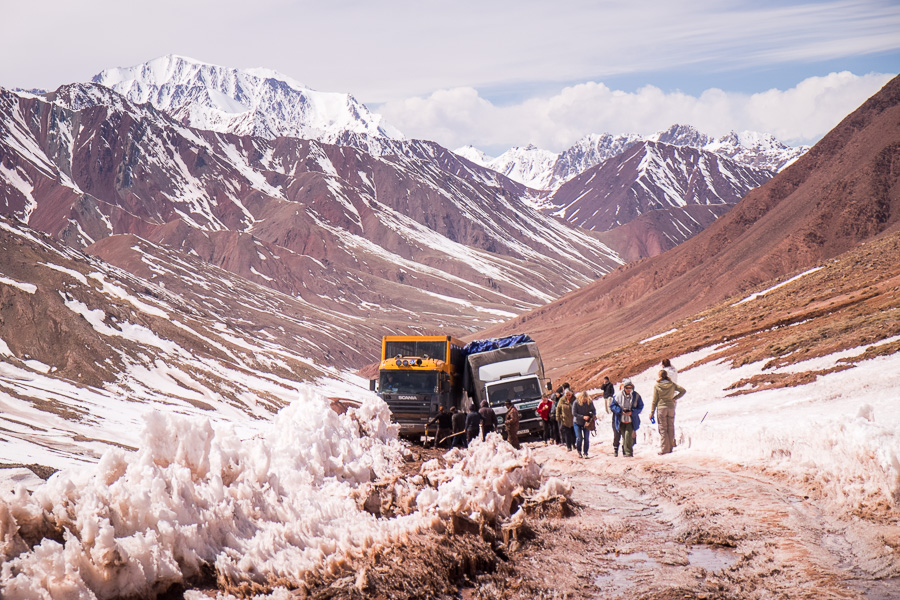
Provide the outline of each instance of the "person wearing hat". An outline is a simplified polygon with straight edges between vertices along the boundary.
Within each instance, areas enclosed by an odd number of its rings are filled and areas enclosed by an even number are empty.
[[[520,419],[518,410],[513,404],[511,400],[506,400],[505,403],[506,410],[507,410],[504,423],[507,433],[507,440],[514,448],[519,449],[520,445],[518,438],[518,434]]]
[[[610,409],[612,410],[615,430],[621,435],[622,442],[623,456],[628,457],[633,457],[633,451],[635,432],[640,428],[640,413],[644,406],[642,398],[635,390],[633,383],[627,379],[623,384],[623,390],[610,401]],[[618,457],[618,443],[614,444],[614,455]]]

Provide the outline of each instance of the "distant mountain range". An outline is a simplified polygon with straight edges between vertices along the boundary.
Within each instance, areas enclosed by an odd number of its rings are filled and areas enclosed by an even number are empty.
[[[551,360],[551,369],[576,381],[597,381],[599,370],[617,360],[634,360],[624,370],[636,373],[664,357],[665,343],[653,355],[638,348],[627,356],[603,355],[655,332],[665,332],[688,319],[730,297],[741,296],[767,282],[778,281],[854,250],[853,270],[875,269],[866,263],[885,263],[880,254],[867,259],[860,243],[872,243],[873,253],[896,247],[896,243],[879,243],[900,232],[900,170],[893,167],[900,158],[900,77],[895,78],[839,124],[803,156],[744,197],[733,208],[700,233],[666,253],[629,264],[559,300],[486,331],[482,335],[500,335],[527,329]],[[873,270],[870,277],[854,275],[857,291],[838,295],[826,302],[808,294],[800,307],[792,305],[789,299],[780,308],[784,315],[772,325],[766,315],[755,315],[734,329],[744,335],[775,326],[782,327],[826,315],[843,308],[860,306],[878,294],[893,294],[896,311],[896,275]],[[835,336],[833,348],[845,347],[845,326],[833,323],[806,338],[795,340],[790,347],[771,351],[802,355],[813,345],[829,350],[820,341]],[[723,330],[691,327],[693,331],[703,331],[701,338],[680,338],[679,354],[719,341],[730,340]],[[895,324],[891,329],[880,328],[877,339],[900,333]],[[604,356],[604,360],[585,366],[585,355]],[[883,306],[874,303],[879,323],[884,323]],[[836,287],[824,284],[822,295],[831,295]],[[867,289],[868,281],[879,281],[880,290]],[[848,318],[858,319],[863,312],[848,310]],[[633,227],[638,219],[621,228]]]
[[[380,330],[430,330],[475,331],[579,288],[627,261],[662,252],[703,229],[750,189],[772,176],[758,165],[787,162],[786,150],[768,137],[745,135],[715,141],[690,128],[677,126],[649,141],[632,136],[592,136],[553,159],[550,177],[556,192],[541,194],[504,174],[426,140],[408,140],[348,94],[320,93],[268,69],[229,69],[178,56],[166,56],[138,66],[105,70],[88,83],[69,84],[49,93],[0,91],[0,213],[123,268],[141,270],[117,236],[136,236],[168,250],[190,256],[335,315],[370,320],[373,342]],[[533,152],[534,164],[517,163],[516,177],[543,167],[551,155]],[[357,359],[348,355],[338,361],[350,367]],[[688,145],[715,146],[722,154]],[[309,356],[324,356],[318,344]]]
[[[93,83],[68,85],[42,96],[0,90],[0,212],[58,239],[129,269],[125,248],[110,239],[128,234],[205,261],[269,288],[304,300],[314,308],[372,322],[370,360],[378,348],[378,332],[447,329],[454,332],[477,330],[584,285],[623,262],[615,253],[594,237],[539,212],[521,200],[526,188],[427,141],[405,146],[407,153],[375,156],[354,148],[292,137],[262,138],[190,128],[147,104],[135,104],[107,87]],[[315,343],[308,356],[323,357],[324,347]],[[338,363],[351,367],[360,357],[346,355]]]
[[[382,124],[380,116],[372,113],[350,94],[315,91],[288,77],[272,70],[259,68],[242,70],[217,66],[174,55],[168,55],[134,67],[106,69],[91,80],[115,91],[135,104],[149,104],[183,124],[196,129],[266,138],[289,137],[317,140],[334,144],[349,135],[376,136],[403,140],[403,135],[392,127]]]
[[[718,154],[753,168],[777,173],[808,150],[807,146],[791,147],[779,142],[772,135],[753,132],[730,133],[717,139],[702,133],[691,126],[675,124],[667,130],[644,136],[636,134],[593,134],[584,137],[571,147],[558,154],[531,146],[513,148],[493,159],[472,146],[457,149],[456,153],[476,163],[501,173],[514,180],[536,190],[554,191],[566,182],[592,167],[621,154],[635,144],[649,142],[688,147]]]

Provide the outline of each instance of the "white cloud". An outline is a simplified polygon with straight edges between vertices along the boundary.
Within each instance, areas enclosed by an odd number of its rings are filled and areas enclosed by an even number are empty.
[[[482,98],[472,87],[437,91],[426,97],[416,97],[384,104],[377,111],[408,136],[435,140],[451,149],[470,143],[481,148],[504,148],[531,143],[551,151],[561,151],[588,133],[652,133],[676,123],[693,125],[703,132],[714,135],[746,130],[770,133],[790,145],[814,142],[881,88],[894,75],[884,74],[857,75],[842,72],[806,79],[788,90],[773,89],[753,94],[729,92],[711,88],[696,96],[677,92],[666,92],[654,86],[646,86],[634,92],[612,90],[602,83],[592,82],[566,87],[553,96],[529,99],[509,106],[498,106]]]

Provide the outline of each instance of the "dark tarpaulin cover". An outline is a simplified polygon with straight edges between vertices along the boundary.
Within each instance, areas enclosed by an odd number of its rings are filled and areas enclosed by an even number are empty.
[[[516,334],[500,338],[493,338],[481,340],[476,340],[469,343],[463,348],[463,356],[465,357],[474,354],[527,343],[534,342],[527,334]]]

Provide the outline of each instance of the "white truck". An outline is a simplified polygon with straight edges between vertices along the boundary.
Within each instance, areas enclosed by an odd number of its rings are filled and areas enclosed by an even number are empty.
[[[501,426],[505,419],[506,410],[505,402],[508,398],[519,411],[521,432],[543,429],[543,424],[536,410],[541,401],[544,378],[543,363],[536,343],[526,335],[520,334],[503,338],[477,341],[467,344],[463,351],[466,361],[463,380],[463,387],[470,401],[480,406],[483,400],[487,400],[498,416]]]

